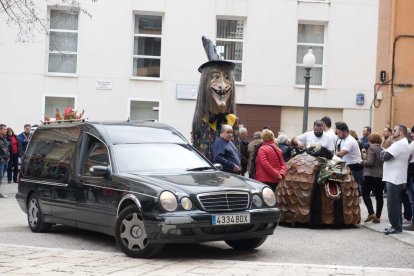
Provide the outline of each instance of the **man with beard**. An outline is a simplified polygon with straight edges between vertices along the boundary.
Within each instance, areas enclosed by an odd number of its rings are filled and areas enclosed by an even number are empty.
[[[407,174],[409,158],[410,154],[408,141],[406,137],[407,133],[407,128],[403,125],[396,125],[393,130],[393,142],[390,147],[381,152],[381,158],[384,162],[383,167],[383,181],[386,181],[387,189],[387,204],[388,216],[391,227],[384,229],[384,235],[394,234],[402,232],[402,209],[404,184],[407,184]]]
[[[350,169],[358,185],[358,191],[361,196],[361,189],[363,181],[363,167],[362,163],[361,152],[357,140],[349,134],[349,129],[346,123],[342,122],[336,122],[336,131],[338,138],[336,145],[336,156],[342,158],[342,159]]]
[[[209,61],[200,66],[198,70],[201,74],[195,111],[193,119],[192,130],[192,136],[193,146],[210,160],[213,160],[212,146],[214,142],[220,135],[222,125],[226,124],[231,126],[233,131],[232,140],[239,152],[239,121],[235,114],[234,74],[233,70],[236,65],[232,62],[221,60],[217,53],[214,45],[211,40],[203,36],[202,39],[204,48],[208,57]]]
[[[392,132],[391,128],[387,127],[385,127],[383,131],[383,141],[381,145],[383,149],[389,148],[391,146],[392,142]]]
[[[372,130],[371,127],[367,126],[366,125],[363,129],[363,136],[360,140],[360,141],[362,144],[364,149],[367,150],[369,147],[370,146],[368,142],[368,137],[370,133],[371,135]]]
[[[335,152],[334,151],[334,142],[332,136],[329,135],[325,133],[323,128],[324,126],[323,122],[320,120],[316,120],[313,125],[313,131],[310,131],[306,132],[299,136],[292,139],[292,145],[297,145],[299,149],[309,148],[310,147],[318,144],[322,147],[324,147],[331,153]]]

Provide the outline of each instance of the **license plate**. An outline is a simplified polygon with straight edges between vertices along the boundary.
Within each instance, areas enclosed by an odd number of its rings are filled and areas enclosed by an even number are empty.
[[[245,224],[250,223],[250,214],[225,214],[221,215],[212,215],[212,225],[222,225],[241,224]]]

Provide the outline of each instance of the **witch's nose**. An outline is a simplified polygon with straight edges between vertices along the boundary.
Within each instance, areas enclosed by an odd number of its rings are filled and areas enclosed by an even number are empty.
[[[221,78],[219,84],[218,85],[220,89],[227,89],[227,85],[224,81],[223,78]]]

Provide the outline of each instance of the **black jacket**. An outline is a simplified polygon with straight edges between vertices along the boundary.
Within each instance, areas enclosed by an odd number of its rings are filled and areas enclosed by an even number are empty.
[[[247,170],[248,158],[249,160],[248,153],[248,147],[249,141],[240,141],[240,150],[241,168],[243,176],[244,174]]]
[[[283,143],[278,145],[278,147],[281,149],[283,156],[284,161],[286,162],[291,158],[292,154],[292,149],[289,145]]]
[[[8,160],[10,157],[10,144],[6,137],[2,137],[4,138],[0,138],[0,162],[3,161],[8,161]]]

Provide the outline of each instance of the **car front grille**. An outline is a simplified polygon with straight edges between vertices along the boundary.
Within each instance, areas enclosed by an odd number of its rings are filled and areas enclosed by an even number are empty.
[[[244,210],[248,208],[249,202],[249,193],[245,192],[237,192],[227,191],[229,192],[207,193],[203,194],[199,194],[198,197],[200,203],[202,207],[205,211],[229,211]]]

